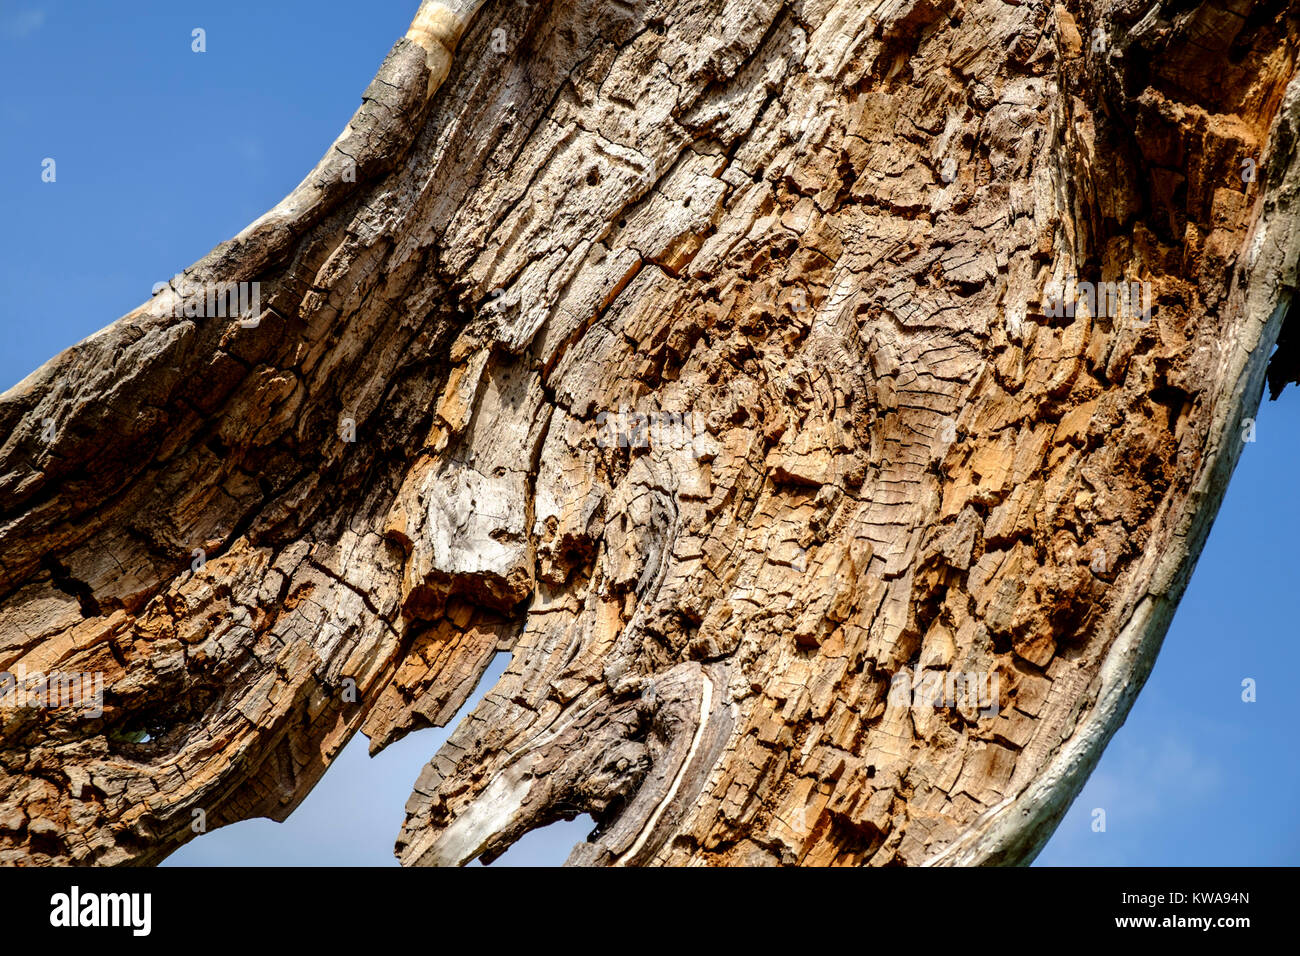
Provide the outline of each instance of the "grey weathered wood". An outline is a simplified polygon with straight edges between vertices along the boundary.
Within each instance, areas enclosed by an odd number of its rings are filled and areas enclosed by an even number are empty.
[[[286,817],[358,729],[375,748],[456,714],[497,649],[512,651],[511,665],[416,781],[397,848],[405,864],[490,860],[532,827],[590,812],[601,829],[569,857],[575,865],[1023,863],[1050,834],[1144,682],[1237,457],[1296,276],[1296,11],[1287,3],[1248,19],[1242,4],[781,0],[423,4],[337,143],[287,200],[185,272],[184,283],[261,282],[260,321],[175,316],[181,289],[169,289],[0,395],[0,668],[104,674],[103,717],[65,708],[0,711],[0,862],[153,863],[206,827],[255,816]],[[1152,283],[1155,316],[1057,314],[1070,279]],[[890,693],[925,672],[998,679],[996,699],[929,704]]]

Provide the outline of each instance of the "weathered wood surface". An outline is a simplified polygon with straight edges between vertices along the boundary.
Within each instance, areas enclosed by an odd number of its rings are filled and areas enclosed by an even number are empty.
[[[290,813],[357,729],[374,749],[456,714],[497,649],[513,652],[509,668],[415,783],[397,853],[410,865],[491,859],[531,828],[588,811],[601,826],[570,858],[580,864],[949,864],[1022,862],[1037,852],[1125,715],[1146,676],[1240,449],[1242,419],[1253,415],[1297,266],[1297,20],[1289,3],[774,0],[427,4],[386,61],[349,129],[293,196],[186,272],[189,283],[261,282],[261,322],[175,317],[173,289],[56,358],[0,398],[0,670],[104,673],[103,716],[57,707],[0,710],[0,862],[154,863],[206,826]],[[1151,282],[1155,315],[1052,314],[1071,282]],[[997,678],[995,706],[932,706],[889,693],[924,672]]]

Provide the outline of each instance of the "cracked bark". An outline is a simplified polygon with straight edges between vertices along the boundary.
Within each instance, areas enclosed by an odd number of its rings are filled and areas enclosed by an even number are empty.
[[[0,862],[102,864],[155,863],[191,837],[194,810],[213,827],[254,816],[286,818],[358,729],[379,749],[413,730],[451,720],[498,649],[512,664],[416,781],[396,850],[408,865],[490,860],[532,827],[590,812],[599,824],[572,864],[989,864],[1030,860],[1066,809],[1143,684],[1237,458],[1296,279],[1297,17],[1290,3],[761,0],[425,4],[381,68],[348,130],[290,198],[186,271],[189,283],[260,281],[267,305],[258,324],[173,316],[173,288],[66,352],[0,397],[0,670],[105,673],[103,716],[67,708],[0,710]],[[925,672],[998,675],[997,713],[893,699],[893,681]],[[1070,278],[1152,283],[1155,317],[1052,313]],[[689,441],[603,442],[602,413],[700,415]]]

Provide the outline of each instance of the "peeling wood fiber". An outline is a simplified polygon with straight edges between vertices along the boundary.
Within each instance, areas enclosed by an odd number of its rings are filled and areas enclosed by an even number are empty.
[[[1050,835],[1144,683],[1240,451],[1241,424],[1257,407],[1300,260],[1296,7],[1288,2],[1005,2],[1001,0],[496,0],[422,5],[331,150],[286,200],[186,271],[185,284],[259,282],[263,309],[253,322],[185,314],[182,288],[167,289],[0,396],[0,672],[103,674],[103,714],[66,707],[0,708],[0,864],[154,864],[193,836],[197,810],[211,828],[259,815],[284,820],[357,730],[378,750],[414,730],[451,721],[498,650],[512,663],[416,780],[396,844],[404,864],[490,862],[530,829],[587,812],[598,827],[570,856],[571,865],[946,865],[1026,863]]]

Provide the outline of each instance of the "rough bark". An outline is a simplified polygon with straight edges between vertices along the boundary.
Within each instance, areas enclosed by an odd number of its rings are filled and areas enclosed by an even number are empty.
[[[988,864],[1030,860],[1058,822],[1143,684],[1239,452],[1296,277],[1297,13],[1289,3],[772,0],[558,0],[553,3],[424,4],[409,35],[395,45],[348,130],[290,198],[186,271],[188,283],[261,282],[261,322],[177,316],[171,288],[0,395],[0,670],[104,673],[104,715],[63,707],[0,710],[0,862],[155,863],[194,835],[197,810],[210,828],[253,816],[286,817],[358,729],[375,749],[456,714],[495,651],[511,650],[511,665],[417,780],[396,849],[404,864],[490,861],[527,830],[587,811],[600,826],[570,857],[579,864]],[[925,672],[997,678],[996,706],[936,706],[890,692]],[[1155,315],[1056,307],[1076,282],[1151,282]]]

